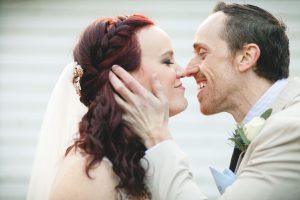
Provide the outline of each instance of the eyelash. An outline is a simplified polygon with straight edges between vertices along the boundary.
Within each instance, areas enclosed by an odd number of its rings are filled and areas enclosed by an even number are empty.
[[[174,64],[175,63],[171,62],[172,61],[168,59],[168,60],[163,61],[163,63],[169,66],[170,65]]]
[[[206,57],[206,52],[203,52],[198,54],[202,60],[203,59]]]

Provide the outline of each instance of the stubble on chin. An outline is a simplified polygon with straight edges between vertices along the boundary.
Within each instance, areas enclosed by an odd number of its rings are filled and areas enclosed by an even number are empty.
[[[200,105],[199,104],[200,108],[200,112],[204,115],[212,115],[218,113],[215,105],[210,102],[210,100],[206,99],[207,100],[198,101]]]

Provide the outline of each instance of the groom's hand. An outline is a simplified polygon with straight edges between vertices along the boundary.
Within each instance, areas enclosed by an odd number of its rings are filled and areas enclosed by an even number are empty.
[[[172,138],[169,131],[168,124],[169,112],[168,101],[162,90],[161,85],[156,75],[153,75],[152,80],[152,93],[146,89],[124,69],[118,66],[112,66],[112,72],[109,73],[109,79],[112,85],[116,91],[121,97],[119,97],[116,93],[115,98],[116,102],[118,103],[125,112],[123,115],[123,119],[135,133],[141,137],[146,147],[149,148],[163,141]]]

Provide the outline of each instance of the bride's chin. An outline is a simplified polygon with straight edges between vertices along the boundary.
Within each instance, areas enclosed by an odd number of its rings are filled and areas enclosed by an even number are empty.
[[[169,117],[172,117],[182,112],[187,109],[188,104],[187,100],[184,98],[185,99],[181,101],[183,102],[178,102],[176,106],[170,106],[169,111]]]

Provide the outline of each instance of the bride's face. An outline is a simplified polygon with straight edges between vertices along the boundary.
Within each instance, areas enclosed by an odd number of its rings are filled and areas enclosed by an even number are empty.
[[[180,79],[176,78],[176,71],[182,69],[176,62],[174,58],[174,54],[172,46],[170,40],[169,36],[162,30],[156,26],[151,26],[141,30],[137,34],[138,41],[141,49],[141,65],[139,69],[131,74],[144,86],[151,91],[151,78],[153,73],[156,73],[161,83],[164,92],[169,102],[169,115],[173,116],[182,111],[187,107],[187,101],[184,96],[185,89],[182,84]]]

